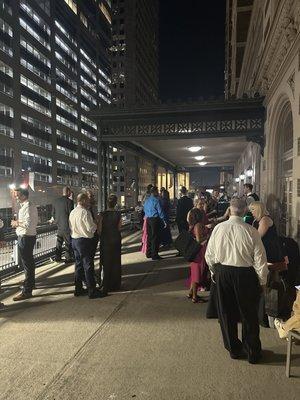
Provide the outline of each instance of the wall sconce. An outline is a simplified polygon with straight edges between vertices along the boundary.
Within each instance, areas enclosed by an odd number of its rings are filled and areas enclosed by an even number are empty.
[[[241,181],[245,180],[245,175],[243,174],[240,175],[240,179]]]
[[[248,169],[246,172],[246,176],[248,177],[252,177],[253,175],[253,170],[252,169]]]

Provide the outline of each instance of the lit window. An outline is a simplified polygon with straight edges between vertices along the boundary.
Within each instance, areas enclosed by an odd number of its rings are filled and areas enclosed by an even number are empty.
[[[31,54],[46,66],[49,68],[51,67],[51,63],[49,59],[35,47],[30,43],[28,42],[21,36],[20,41],[21,46],[23,47]]]
[[[76,131],[78,131],[78,125],[69,120],[62,116],[58,114],[56,114],[56,120],[63,125],[65,125],[67,127]]]
[[[71,100],[75,103],[77,103],[78,102],[77,97],[68,91],[58,84],[56,84],[56,90],[58,91]]]
[[[12,85],[11,85],[4,80],[0,80],[0,92],[1,92],[11,97],[13,96],[13,90]],[[4,63],[0,60],[0,72],[1,72],[11,78],[13,77],[13,70],[11,67]]]
[[[80,19],[85,26],[88,27],[88,23],[87,19],[83,13],[81,11],[80,15]]]
[[[103,14],[109,23],[110,25],[112,22],[110,13],[107,8],[102,1],[101,4],[99,6],[100,9]]]
[[[31,27],[26,21],[21,18],[20,19],[20,24],[23,29],[24,29],[31,35],[40,43],[49,50],[51,50],[50,44]]]
[[[50,35],[51,32],[49,27],[44,21],[32,8],[27,1],[22,0],[20,3],[20,7],[28,14],[35,23],[49,35]]]
[[[78,159],[78,153],[66,147],[65,147],[58,145],[57,146],[57,152],[73,158]]]
[[[65,141],[66,141],[73,144],[78,145],[78,139],[69,134],[66,133],[59,130],[56,131],[57,137],[59,137]]]
[[[51,117],[51,110],[43,106],[29,98],[23,95],[21,95],[21,102],[29,107],[34,109],[39,112],[47,116]]]
[[[77,62],[77,57],[73,50],[61,39],[60,38],[59,36],[55,35],[55,41],[61,48],[63,50],[76,62]]]
[[[22,160],[35,164],[45,165],[51,167],[52,167],[52,159],[50,158],[44,157],[40,155],[36,154],[26,151],[22,150],[21,152],[21,156]]]
[[[14,132],[12,128],[8,126],[1,123],[0,124],[0,135],[9,136],[7,137],[14,138]],[[1,111],[0,113],[1,115]]]
[[[56,73],[57,77],[64,81],[76,91],[77,91],[77,82],[70,78],[63,72],[60,69],[56,68]]]
[[[77,6],[76,1],[72,0],[64,0],[65,2],[76,15],[77,13]]]
[[[87,99],[93,104],[96,106],[97,104],[97,102],[92,95],[87,92],[87,91],[82,88],[80,90],[81,95],[85,97]]]
[[[84,62],[80,61],[80,65],[84,72],[87,73],[96,83],[96,76],[92,71]]]
[[[52,176],[50,174],[46,174],[38,172],[34,172],[34,178],[37,182],[38,181],[46,183],[52,183]]]
[[[59,160],[57,160],[57,164],[58,168],[68,171],[73,172],[78,172],[79,171],[78,166]]]
[[[13,37],[13,31],[10,25],[1,18],[0,19],[0,30],[5,33],[9,35],[11,37]]]
[[[83,141],[81,143],[83,148],[92,152],[96,154],[97,154],[97,148]]]
[[[22,114],[21,116],[21,120],[25,122],[27,124],[39,130],[48,134],[51,134],[52,132],[51,126],[45,124],[39,120],[38,120],[35,118],[30,117],[26,115]]]
[[[88,60],[90,64],[92,64],[93,67],[96,68],[96,65],[88,54],[87,54],[81,47],[80,52],[86,59],[87,60]]]
[[[0,4],[0,11],[2,8],[2,10],[7,12],[10,15],[12,15],[12,9],[10,5],[8,4],[10,3],[6,1],[8,0],[3,0],[5,1],[1,1]]]
[[[88,107],[85,103],[81,102],[80,104],[82,109],[83,109],[88,112],[90,111],[90,107]]]
[[[98,70],[101,76],[102,75],[110,84],[111,82],[111,80],[107,74],[100,68],[98,68]]]
[[[77,75],[77,72],[75,68],[63,57],[62,56],[59,52],[55,51],[55,55],[58,60],[68,68],[68,70],[69,70],[76,75]]]
[[[97,137],[91,133],[89,132],[85,129],[81,129],[81,133],[85,136],[94,141],[97,142]]]
[[[20,58],[20,62],[22,66],[23,66],[45,81],[50,84],[51,82],[50,76],[46,74],[39,69],[35,66],[30,63],[26,60],[22,58]]]
[[[65,111],[69,113],[75,117],[77,118],[78,117],[78,113],[77,113],[76,109],[75,109],[63,101],[57,98],[56,99],[56,105]]]
[[[51,101],[51,96],[50,92],[49,92],[34,82],[27,78],[23,75],[22,76],[21,74],[20,79],[21,84],[27,87],[39,95],[43,97],[49,101]]]
[[[21,136],[22,140],[26,141],[32,144],[48,150],[52,150],[52,145],[51,143],[47,141],[29,134],[30,133],[22,132],[21,131]]]
[[[61,32],[77,47],[77,42],[73,39],[72,35],[68,32],[67,31],[57,20],[55,20],[55,24],[56,26],[60,31]]]
[[[81,121],[88,125],[92,128],[96,130],[97,128],[97,127],[96,123],[95,123],[88,118],[83,115],[81,115]]]

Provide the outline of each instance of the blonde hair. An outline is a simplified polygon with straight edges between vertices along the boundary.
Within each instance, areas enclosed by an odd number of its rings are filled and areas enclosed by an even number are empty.
[[[84,192],[82,192],[78,194],[77,199],[77,203],[79,204],[87,202],[89,200],[88,195]]]
[[[259,201],[255,201],[250,204],[249,207],[250,212],[255,212],[257,215],[257,219],[259,220],[264,216],[269,216],[269,212],[268,212],[264,203]]]

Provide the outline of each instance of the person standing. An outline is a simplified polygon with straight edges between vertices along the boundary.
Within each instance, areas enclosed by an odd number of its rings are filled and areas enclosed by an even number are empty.
[[[245,222],[251,225],[253,224],[254,220],[254,218],[250,210],[249,209],[250,204],[255,201],[259,201],[259,196],[255,193],[253,191],[253,185],[249,183],[245,183],[247,184],[244,184],[244,193],[246,200],[246,201],[248,208],[247,212],[245,215]]]
[[[69,221],[69,217],[71,212],[74,208],[74,201],[70,199],[72,193],[70,187],[63,187],[63,195],[55,200],[53,206],[53,214],[50,223],[56,222],[58,228],[57,235],[57,239],[55,252],[55,256],[54,260],[57,262],[61,262],[62,256],[63,244],[65,244],[65,263],[69,263],[73,262],[74,257],[72,247],[70,232]]]
[[[205,227],[205,213],[198,208],[194,208],[189,212],[188,217],[189,229],[192,234],[197,242],[201,245],[198,253],[195,258],[190,264],[190,288],[188,298],[192,299],[192,303],[206,302],[197,295],[198,289],[205,286],[207,281],[206,276],[206,265],[204,256],[205,254],[206,246],[205,242],[208,238],[207,231]]]
[[[147,250],[146,254],[147,258],[152,258],[152,260],[158,260],[162,258],[158,254],[159,247],[160,233],[160,220],[164,221],[163,222],[163,228],[166,228],[167,224],[165,218],[160,202],[159,197],[158,189],[155,185],[151,190],[151,194],[145,202],[144,206],[145,218],[147,218]]]
[[[259,234],[256,229],[244,222],[242,218],[247,208],[245,201],[241,199],[233,199],[230,204],[231,215],[228,221],[221,223],[215,227],[208,243],[205,257],[212,274],[212,278],[216,282],[218,314],[225,348],[229,351],[231,358],[235,359],[244,357],[246,352],[249,363],[254,364],[260,361],[261,355],[261,344],[259,336],[258,307],[261,291],[259,284],[264,287],[266,283],[268,271],[266,253]],[[242,323],[242,343],[238,337],[238,322],[240,318]]]
[[[180,234],[183,230],[188,231],[189,227],[187,220],[187,216],[189,211],[193,208],[193,200],[187,196],[187,191],[186,187],[183,186],[181,189],[180,194],[181,192],[181,197],[178,201],[176,212],[176,221],[178,228]]]
[[[172,244],[172,237],[171,233],[169,216],[170,212],[170,196],[168,191],[163,187],[162,187],[160,191],[160,199],[161,205],[164,215],[165,220],[167,224],[166,228],[161,230],[161,233],[160,244],[166,248]]]
[[[89,201],[89,210],[91,213],[94,222],[98,227],[99,220],[98,213],[98,209],[97,209],[95,196],[92,190],[91,191],[90,189],[86,191]],[[99,235],[98,230],[96,230],[93,239],[93,260],[95,257],[99,241]]]
[[[94,270],[93,253],[93,239],[97,226],[94,222],[90,211],[89,210],[89,200],[86,193],[80,193],[77,197],[77,207],[71,211],[69,219],[72,242],[75,258],[75,288],[74,295],[77,297],[86,294],[86,292],[83,288],[83,280],[86,284],[89,298],[92,299],[101,297],[101,293],[96,288],[96,283]]]
[[[143,209],[142,216],[143,220],[142,235],[142,246],[141,251],[143,254],[147,254],[147,245],[148,241],[147,234],[147,219],[145,215],[144,206],[144,205],[146,201],[151,195],[151,190],[153,186],[152,184],[149,184],[147,187],[146,191],[143,196],[142,201]]]
[[[122,228],[121,212],[115,210],[117,203],[117,195],[111,194],[108,198],[107,205],[108,203],[108,209],[100,214],[99,222],[100,244],[100,261],[103,268],[103,294],[107,295],[109,291],[119,290],[121,286],[121,226]]]
[[[276,282],[276,280],[280,279],[280,272],[276,271],[276,267],[285,267],[285,264],[283,250],[278,236],[276,227],[263,202],[255,201],[250,204],[249,209],[254,218],[253,226],[257,229],[266,250],[267,261],[269,265],[269,270],[270,270],[268,279],[270,284],[272,281]],[[265,311],[265,296],[262,294],[259,307],[259,319],[262,326],[268,327],[273,324],[273,317],[268,317]],[[283,303],[281,306],[283,312],[284,310]],[[289,306],[288,311],[289,313]]]
[[[11,226],[16,229],[19,263],[24,269],[25,275],[25,279],[23,283],[22,292],[17,295],[12,299],[15,301],[21,301],[32,297],[32,292],[35,286],[35,264],[33,255],[33,251],[36,240],[38,217],[37,207],[29,201],[29,190],[20,188],[15,190],[15,196],[20,205],[20,208],[18,214],[18,219],[11,221]]]

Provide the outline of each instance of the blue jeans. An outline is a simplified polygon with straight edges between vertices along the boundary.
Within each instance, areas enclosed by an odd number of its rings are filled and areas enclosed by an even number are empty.
[[[88,289],[89,295],[95,291],[96,285],[94,270],[93,249],[93,239],[85,238],[79,238],[77,239],[72,239],[72,245],[74,253],[75,259],[75,287],[77,290],[82,288],[82,282],[85,280]]]

